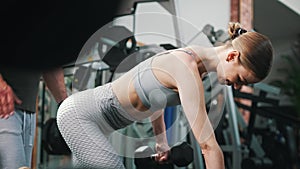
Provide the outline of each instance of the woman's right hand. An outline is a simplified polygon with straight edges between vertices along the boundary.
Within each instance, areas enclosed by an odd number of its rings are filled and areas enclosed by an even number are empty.
[[[169,144],[159,144],[157,143],[155,147],[156,149],[157,155],[155,157],[155,161],[159,163],[160,164],[168,163],[169,154],[170,148],[168,145]]]
[[[6,119],[10,116],[13,115],[14,111],[14,104],[21,104],[22,102],[14,93],[11,87],[1,78],[0,79],[0,118],[2,118]]]

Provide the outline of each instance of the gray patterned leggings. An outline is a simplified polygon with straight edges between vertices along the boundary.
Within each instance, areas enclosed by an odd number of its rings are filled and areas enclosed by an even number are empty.
[[[131,123],[130,117],[120,110],[122,110],[118,101],[111,88],[111,84],[104,84],[106,85],[76,93],[68,97],[61,105],[58,110],[57,121],[59,129],[63,137],[70,148],[75,159],[76,163],[74,166],[80,168],[90,168],[97,169],[101,168],[110,169],[123,169],[125,168],[120,157],[113,148],[108,139],[109,134],[117,128],[121,128]],[[119,127],[115,125],[119,123]]]

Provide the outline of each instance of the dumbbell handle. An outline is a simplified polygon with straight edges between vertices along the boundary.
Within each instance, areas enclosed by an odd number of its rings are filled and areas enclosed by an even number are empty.
[[[149,157],[153,160],[155,160],[156,157],[160,155],[157,153],[155,154],[153,154]],[[168,157],[167,161],[170,161],[170,150],[168,153]]]

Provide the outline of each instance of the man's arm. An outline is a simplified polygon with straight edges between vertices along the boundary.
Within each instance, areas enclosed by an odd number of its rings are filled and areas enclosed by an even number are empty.
[[[57,103],[61,103],[67,96],[66,85],[65,87],[64,77],[64,73],[62,68],[53,68],[43,72],[43,78],[48,88],[55,99]]]

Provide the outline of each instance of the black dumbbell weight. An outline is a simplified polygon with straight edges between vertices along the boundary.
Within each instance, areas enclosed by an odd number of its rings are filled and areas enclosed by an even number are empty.
[[[190,145],[186,142],[182,142],[182,143],[172,147],[169,152],[168,156],[169,158],[167,161],[167,165],[171,164],[172,167],[174,163],[177,167],[181,167],[189,165],[193,160],[193,150]],[[144,166],[145,168],[145,165],[151,166],[155,165],[157,167],[162,166],[162,164],[159,164],[155,163],[155,156],[157,156],[158,155],[153,153],[155,152],[148,146],[142,146],[135,151],[135,163],[137,167],[140,166]],[[164,166],[164,168],[167,168],[167,166]]]

